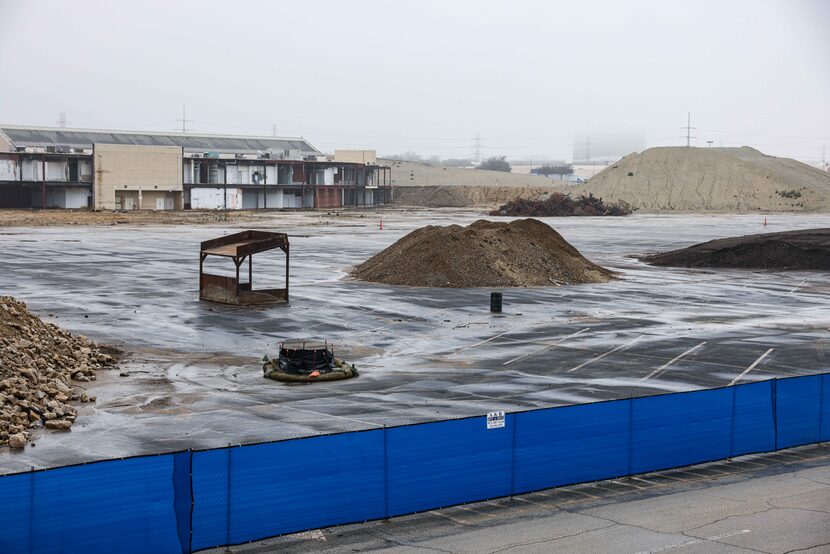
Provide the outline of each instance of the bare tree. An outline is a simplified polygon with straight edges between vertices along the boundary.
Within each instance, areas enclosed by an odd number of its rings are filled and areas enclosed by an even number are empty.
[[[501,157],[494,156],[482,161],[476,168],[479,169],[496,171],[507,172],[512,172],[512,167],[506,160],[506,156],[499,156]]]
[[[557,165],[546,164],[532,170],[532,173],[546,176],[557,175],[561,176],[573,174],[573,169],[571,165],[567,164],[555,164]]]

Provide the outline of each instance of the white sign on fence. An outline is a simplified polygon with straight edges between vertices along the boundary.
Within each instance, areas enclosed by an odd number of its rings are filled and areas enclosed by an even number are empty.
[[[487,414],[487,430],[492,429],[501,428],[505,427],[505,411],[494,411]]]

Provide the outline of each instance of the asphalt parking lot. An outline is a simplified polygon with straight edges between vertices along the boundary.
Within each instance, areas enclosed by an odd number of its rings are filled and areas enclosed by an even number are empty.
[[[769,228],[762,227],[763,217],[683,215],[545,219],[588,258],[618,272],[620,279],[607,284],[504,290],[505,311],[499,315],[489,313],[489,289],[407,289],[345,280],[347,270],[414,229],[427,224],[469,223],[479,216],[439,211],[385,211],[383,232],[376,212],[325,215],[265,214],[252,227],[289,232],[291,239],[291,306],[246,309],[198,302],[198,242],[239,229],[230,225],[7,228],[0,233],[0,291],[20,298],[45,319],[100,341],[120,344],[128,354],[119,371],[102,372],[89,389],[98,399],[94,406],[83,406],[71,432],[38,435],[35,447],[0,454],[0,467],[5,472],[139,454],[211,447],[482,414],[492,410],[514,410],[719,386],[731,383],[827,371],[830,340],[830,277],[825,273],[653,268],[633,257],[724,236],[830,225],[830,217],[817,215],[769,215]],[[275,351],[280,339],[316,336],[331,341],[339,354],[363,370],[359,379],[292,387],[261,378],[260,358]],[[255,261],[255,285],[279,274],[281,259],[276,255]]]

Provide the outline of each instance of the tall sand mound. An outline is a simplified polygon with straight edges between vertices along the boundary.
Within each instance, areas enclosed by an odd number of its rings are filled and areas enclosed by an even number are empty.
[[[686,248],[640,258],[647,262],[662,266],[701,267],[723,267],[773,269],[830,270],[830,230],[826,228],[734,237],[715,240]]]
[[[642,212],[725,212],[790,211],[819,212],[830,211],[830,173],[791,159],[768,156],[752,148],[710,148],[660,147],[629,155],[596,175],[583,184],[572,187],[575,194],[594,194],[607,202],[624,201]]]
[[[589,261],[548,225],[533,219],[523,219],[508,223],[479,220],[466,227],[456,225],[444,226],[427,226],[412,232],[354,269],[351,274],[355,279],[395,285],[434,287],[523,287],[606,282],[613,278],[612,272]]]

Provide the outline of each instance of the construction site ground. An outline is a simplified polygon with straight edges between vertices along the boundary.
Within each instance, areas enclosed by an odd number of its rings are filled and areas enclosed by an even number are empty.
[[[98,402],[79,406],[77,421],[68,432],[41,432],[23,452],[0,450],[2,473],[107,458],[246,443],[483,414],[493,410],[517,410],[694,389],[826,371],[830,368],[830,274],[805,271],[696,270],[652,267],[634,258],[642,253],[674,249],[718,237],[830,226],[830,215],[767,215],[768,228],[760,215],[675,215],[544,219],[591,261],[618,272],[621,279],[610,283],[527,289],[504,289],[504,313],[489,313],[489,289],[406,288],[344,280],[348,270],[416,228],[429,224],[468,224],[482,216],[474,211],[388,210],[335,213],[261,213],[246,221],[180,225],[152,225],[9,227],[0,230],[0,291],[19,298],[44,319],[100,342],[119,344],[127,353],[119,369],[99,372],[96,382],[83,383]],[[198,301],[199,242],[244,228],[289,232],[291,243],[291,305],[244,309]],[[292,386],[264,379],[259,365],[263,354],[275,355],[280,339],[314,336],[334,342],[336,354],[359,366],[361,377],[339,382]],[[282,256],[265,254],[254,258],[254,285],[271,286],[282,272]]]

